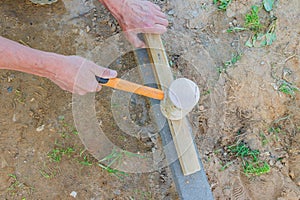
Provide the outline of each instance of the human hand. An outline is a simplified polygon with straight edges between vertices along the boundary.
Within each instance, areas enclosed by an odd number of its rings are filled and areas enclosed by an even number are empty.
[[[101,67],[90,61],[79,56],[64,56],[62,60],[61,64],[58,70],[55,71],[56,75],[50,78],[53,82],[63,89],[77,94],[83,95],[89,92],[93,92],[100,91],[101,85],[97,82],[95,77],[96,75],[100,77],[107,78],[114,78],[118,75],[116,71]]]
[[[117,20],[123,31],[124,31],[127,38],[135,47],[140,48],[144,48],[145,44],[138,38],[137,33],[148,33],[161,34],[167,31],[168,21],[165,15],[161,10],[159,6],[152,3],[148,1],[142,0],[100,0],[110,11],[114,16]]]

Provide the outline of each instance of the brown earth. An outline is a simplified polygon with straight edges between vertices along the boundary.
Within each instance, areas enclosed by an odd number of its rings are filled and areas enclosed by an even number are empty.
[[[169,30],[163,37],[175,77],[184,76],[197,82],[201,89],[202,94],[200,102],[190,115],[191,121],[195,128],[195,138],[215,199],[264,199],[297,200],[300,196],[300,96],[297,92],[294,97],[278,91],[280,81],[285,80],[300,88],[299,44],[300,32],[299,20],[300,6],[298,0],[292,0],[288,2],[277,1],[271,14],[277,17],[276,28],[277,39],[272,45],[260,48],[249,48],[244,45],[252,33],[248,31],[229,33],[225,31],[232,25],[244,26],[244,17],[254,4],[260,4],[261,0],[241,1],[233,0],[226,12],[218,11],[212,1],[206,0],[200,2],[195,0],[183,1],[154,0],[168,16],[170,23]],[[86,151],[76,131],[72,111],[72,95],[64,91],[47,79],[14,71],[2,70],[0,76],[1,111],[0,124],[1,169],[0,174],[0,199],[74,199],[70,195],[73,190],[77,193],[76,199],[178,199],[168,167],[147,173],[129,173],[125,175],[112,173],[99,167],[96,160]],[[136,65],[132,52],[126,51],[126,42],[121,36],[122,49],[115,53],[109,42],[118,38],[120,29],[113,17],[95,0],[63,0],[47,6],[34,5],[28,0],[2,0],[0,8],[0,35],[37,49],[69,55],[80,55],[102,65],[117,69],[125,77]],[[160,148],[159,138],[138,137],[133,133],[129,135],[123,132],[113,119],[111,111],[115,105],[111,103],[111,90],[106,88],[95,96],[97,118],[108,138],[121,148],[133,152],[149,152]],[[241,165],[241,160],[230,157],[225,149],[241,140],[252,149],[259,150],[261,159],[266,161],[270,166],[270,172],[259,176],[246,176]],[[130,103],[131,121],[136,124],[151,126],[151,121],[146,113],[147,105],[142,100],[137,98]],[[242,55],[239,61],[220,74],[217,68],[239,51]],[[51,159],[54,150],[66,151],[57,163]],[[262,23],[267,24],[270,14],[261,11]],[[222,166],[229,163],[228,168],[221,170]],[[113,57],[124,52],[123,56]],[[124,123],[128,123],[124,117]]]

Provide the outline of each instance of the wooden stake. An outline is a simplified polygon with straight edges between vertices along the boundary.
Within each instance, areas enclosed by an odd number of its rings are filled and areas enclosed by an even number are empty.
[[[179,157],[180,164],[184,175],[189,175],[195,173],[201,169],[192,136],[192,130],[188,121],[186,117],[179,120],[172,120],[168,119],[168,121],[177,153]],[[160,85],[162,90],[167,91],[173,81],[173,77],[168,61],[167,57],[160,35],[154,34],[145,34],[145,40],[149,48],[148,53],[152,60],[154,69],[153,70],[155,73],[157,81]]]

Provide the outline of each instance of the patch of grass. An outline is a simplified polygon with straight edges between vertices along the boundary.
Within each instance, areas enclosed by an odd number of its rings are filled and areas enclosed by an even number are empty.
[[[276,39],[276,35],[275,31],[277,19],[275,16],[270,16],[270,21],[269,25],[265,25],[261,24],[261,20],[259,14],[259,13],[263,6],[267,11],[271,10],[273,5],[274,1],[270,0],[265,0],[261,6],[254,5],[251,7],[251,11],[245,15],[244,23],[244,27],[232,27],[227,30],[228,33],[237,32],[248,30],[252,31],[253,35],[249,38],[245,44],[245,46],[250,47],[263,47],[269,45],[271,45]],[[266,29],[266,32],[265,30],[261,29]]]
[[[277,19],[275,16],[273,19],[272,17],[272,21],[269,26],[267,31],[264,33],[256,33],[249,38],[245,45],[249,47],[263,47],[269,45],[270,45],[277,39],[275,31]]]
[[[63,155],[67,155],[69,156],[76,151],[75,150],[75,149],[71,147],[66,147],[68,148],[55,148],[48,154],[48,158],[49,157],[51,161],[58,162],[60,162],[63,156]]]
[[[79,163],[85,166],[89,166],[93,165],[93,162],[91,161],[92,159],[91,160],[90,155],[84,155],[84,152],[87,150],[85,149],[80,152],[80,156],[81,160],[78,160]]]
[[[251,8],[251,9],[250,13],[246,14],[245,19],[245,27],[250,29],[250,30],[255,32],[253,33],[257,33],[260,32],[261,28],[262,28],[262,24],[260,22],[259,12],[260,8],[258,6],[254,5]]]
[[[10,194],[15,195],[16,195],[17,191],[21,189],[23,191],[28,190],[29,194],[30,193],[35,189],[32,187],[28,186],[25,184],[19,181],[16,175],[14,174],[9,174],[7,175],[13,179],[13,180],[11,184],[8,188],[9,189],[7,189]]]
[[[40,174],[45,178],[50,178],[51,176],[46,172],[42,170],[40,170]]]
[[[242,160],[242,164],[244,173],[248,176],[251,175],[259,175],[267,173],[270,171],[270,167],[267,162],[263,161],[259,159],[260,152],[257,150],[253,150],[248,147],[245,143],[241,142],[237,143],[239,144],[228,146],[228,150],[231,155]]]
[[[93,164],[90,160],[88,156],[84,156],[82,161],[80,161],[80,165],[81,164],[85,166],[91,166]]]
[[[226,11],[228,7],[232,0],[213,0],[213,3],[216,4],[218,9],[221,10]]]
[[[103,169],[107,171],[109,173],[114,175],[119,178],[123,178],[123,176],[127,176],[128,174],[122,171],[115,169],[114,169],[111,167],[114,163],[119,162],[120,162],[123,156],[123,154],[122,152],[118,152],[114,149],[111,154],[110,154],[99,161],[98,165]],[[106,165],[100,163],[105,161]]]
[[[123,150],[119,151],[118,151],[114,149],[111,154],[100,160],[99,159],[98,165],[103,169],[119,178],[124,178],[122,177],[127,176],[129,175],[125,172],[112,168],[112,165],[114,165],[118,166],[123,158],[124,156],[133,157],[138,157],[143,158],[143,156],[126,151]],[[106,164],[101,164],[104,163]]]
[[[228,68],[229,68],[236,64],[238,60],[239,61],[241,58],[242,54],[240,53],[235,53],[237,54],[233,54],[230,60],[227,61],[223,63],[223,65],[218,67],[217,69],[219,73],[226,72]]]

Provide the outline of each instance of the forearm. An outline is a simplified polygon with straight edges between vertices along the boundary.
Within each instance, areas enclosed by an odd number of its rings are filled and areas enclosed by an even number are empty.
[[[0,69],[6,69],[19,71],[28,73],[44,77],[50,78],[54,78],[59,69],[58,63],[62,62],[64,56],[52,53],[50,53],[30,48],[2,37],[0,37]]]

